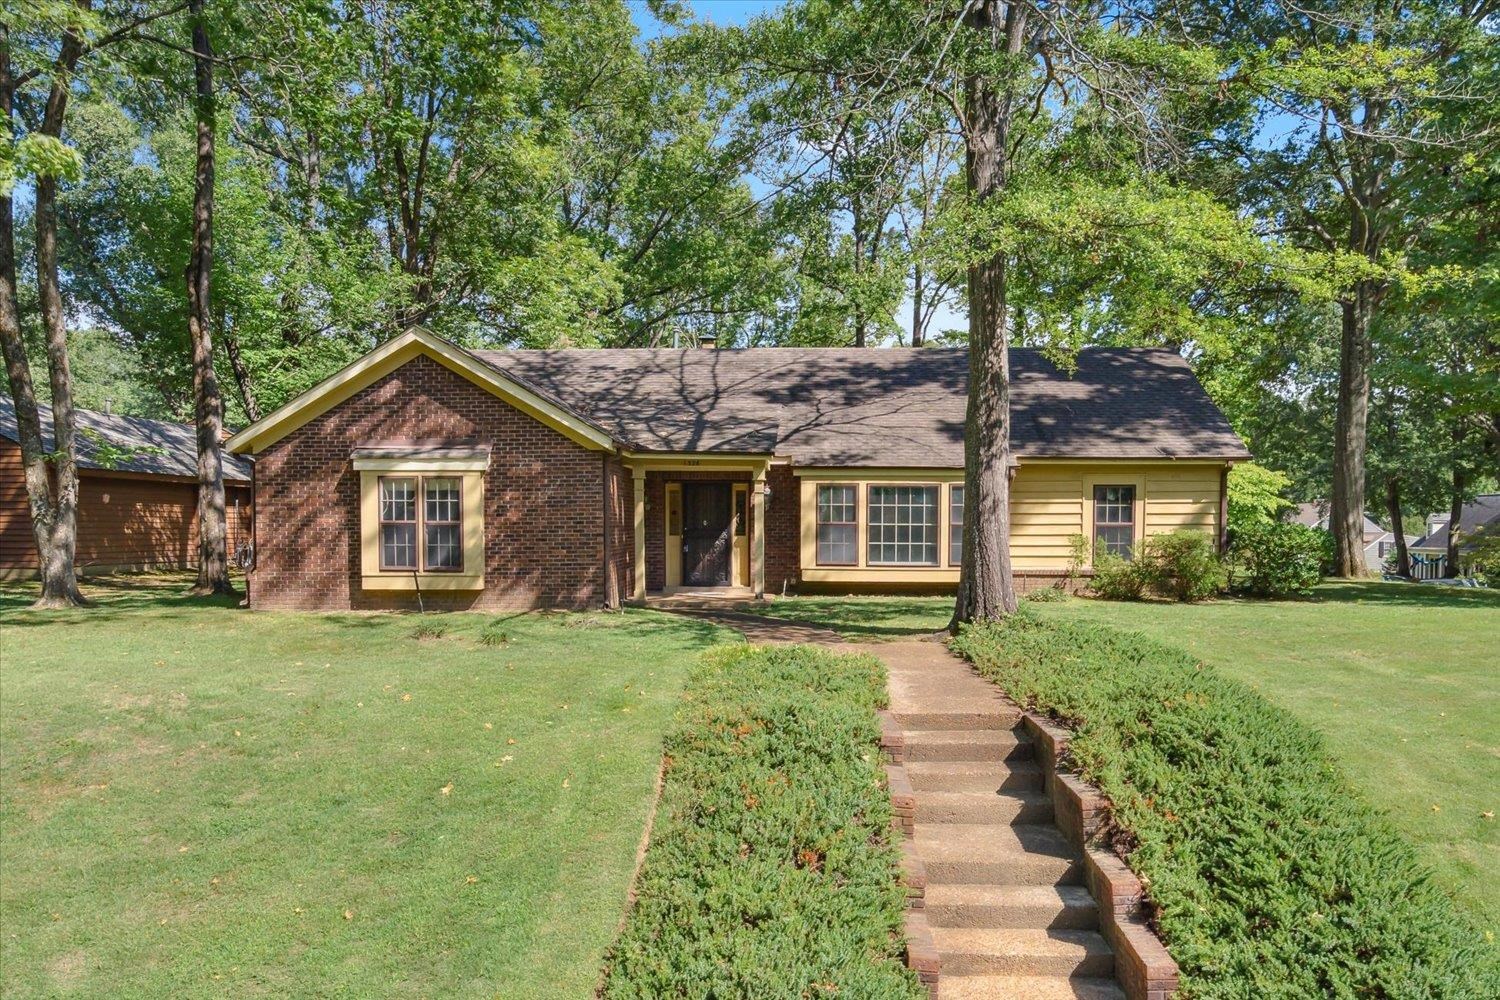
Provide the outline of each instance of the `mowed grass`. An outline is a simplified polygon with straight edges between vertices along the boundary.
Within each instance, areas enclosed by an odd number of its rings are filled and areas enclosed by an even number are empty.
[[[1318,730],[1356,787],[1385,811],[1416,845],[1460,906],[1484,926],[1500,931],[1500,822],[1493,817],[1500,809],[1500,592],[1372,582],[1324,584],[1308,600],[1260,601],[1228,598],[1196,605],[1080,599],[1034,605],[1039,614],[1112,624],[1182,648],[1247,684]],[[944,627],[951,612],[951,598],[798,598],[772,603],[768,610],[778,616],[819,622],[861,639],[924,632]]]
[[[546,615],[304,615],[256,613],[179,598],[182,580],[88,587],[100,607],[62,614],[25,611],[28,590],[0,589],[0,955],[6,995],[219,996],[234,994],[581,997],[592,992],[619,922],[654,786],[663,735],[697,651],[733,635],[701,622],[653,613]]]

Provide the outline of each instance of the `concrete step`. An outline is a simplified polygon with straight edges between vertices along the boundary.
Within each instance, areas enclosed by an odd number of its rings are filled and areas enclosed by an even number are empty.
[[[1086,888],[1079,886],[1052,886],[943,884],[928,887],[925,897],[925,911],[931,926],[982,928],[1010,928],[1098,930],[1098,907]]]
[[[1054,819],[1054,807],[1050,797],[1039,791],[981,791],[953,792],[923,791],[914,793],[916,823],[1013,824],[1029,823],[1050,824]]]
[[[929,886],[941,884],[1042,885],[1075,885],[1081,881],[1085,867],[1060,832],[1050,825],[952,824],[924,824],[918,823],[911,845],[924,862]]]
[[[962,761],[987,761],[996,762],[1034,758],[1034,746],[1024,732],[1019,730],[958,730],[907,730],[904,735],[905,761],[957,762]]]
[[[937,993],[938,1000],[1125,1000],[1125,994],[1112,979],[1047,976],[973,975],[951,977],[945,971],[940,978]]]
[[[1100,934],[1092,931],[1066,930],[979,929],[944,927],[931,927],[932,939],[941,957],[943,982],[950,976],[983,975],[1022,976],[1109,977],[1114,971],[1114,955]]]
[[[1014,728],[1019,722],[1019,710],[997,698],[936,696],[915,698],[892,697],[891,712],[896,722],[905,730],[993,730]]]
[[[967,761],[954,762],[914,761],[906,765],[913,791],[961,792],[1041,791],[1043,786],[1042,772],[1036,762],[1027,760],[1003,762]]]

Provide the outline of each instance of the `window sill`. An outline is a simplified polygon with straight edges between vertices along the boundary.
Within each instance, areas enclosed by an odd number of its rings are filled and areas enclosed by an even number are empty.
[[[372,575],[364,574],[361,580],[362,589],[369,591],[415,591],[419,588],[424,591],[476,591],[485,589],[484,575],[418,573],[414,578],[412,573],[391,572]]]

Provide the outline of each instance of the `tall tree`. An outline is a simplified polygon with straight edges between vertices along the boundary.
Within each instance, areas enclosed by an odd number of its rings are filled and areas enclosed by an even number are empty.
[[[1259,113],[1254,128],[1243,132],[1239,156],[1251,166],[1252,186],[1265,196],[1255,207],[1276,215],[1284,233],[1329,256],[1335,270],[1340,314],[1338,379],[1333,432],[1331,528],[1335,542],[1335,572],[1350,577],[1364,574],[1362,520],[1365,510],[1374,327],[1394,288],[1409,278],[1412,247],[1457,203],[1413,211],[1418,190],[1487,148],[1495,126],[1470,113],[1480,95],[1474,92],[1468,63],[1494,45],[1485,25],[1498,9],[1491,0],[1419,0],[1390,4],[1356,0],[1331,0],[1294,4],[1266,0],[1246,7],[1203,6],[1193,23],[1219,23],[1224,41],[1237,53],[1239,69],[1226,85],[1252,93]]]
[[[48,152],[55,161],[34,171],[34,199],[36,278],[47,360],[52,413],[53,449],[49,454],[44,448],[33,383],[20,334],[16,295],[13,206],[8,192],[1,210],[0,235],[0,333],[4,345],[11,392],[17,411],[34,538],[38,549],[41,594],[35,606],[53,608],[86,604],[78,586],[75,564],[78,489],[76,427],[66,329],[57,256],[57,195],[59,178],[73,165],[61,139],[73,75],[83,51],[89,4],[84,0],[75,11],[54,11],[63,16],[62,38],[48,70],[50,81],[40,123],[29,138],[34,149]],[[11,68],[10,32],[5,32],[5,78],[3,85],[7,128],[13,132],[12,113],[19,83]],[[40,65],[30,75],[41,76]]]
[[[213,54],[202,0],[189,0],[193,68],[196,148],[191,249],[186,273],[189,338],[191,342],[197,453],[199,552],[199,569],[193,592],[199,594],[235,593],[228,575],[227,538],[222,453],[223,404],[214,365],[211,281],[213,266],[213,227],[216,115],[216,99],[213,76]]]

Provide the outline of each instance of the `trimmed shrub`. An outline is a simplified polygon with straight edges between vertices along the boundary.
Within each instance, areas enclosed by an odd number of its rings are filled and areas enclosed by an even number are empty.
[[[1094,560],[1094,573],[1090,583],[1091,590],[1099,597],[1109,600],[1140,600],[1151,581],[1151,575],[1147,567],[1136,560],[1128,560],[1110,552],[1102,550],[1096,553]]]
[[[1247,526],[1232,535],[1230,545],[1230,578],[1232,587],[1256,596],[1275,597],[1309,593],[1321,580],[1323,567],[1331,554],[1332,540],[1328,531],[1293,523],[1273,522]]]
[[[1202,531],[1179,530],[1170,533],[1153,535],[1144,540],[1140,560],[1143,574],[1149,577],[1152,590],[1180,602],[1196,602],[1213,596],[1226,585],[1226,573],[1211,537]]]
[[[1114,802],[1118,846],[1149,887],[1161,931],[1182,971],[1185,996],[1223,998],[1490,998],[1500,980],[1500,958],[1478,929],[1463,920],[1406,841],[1346,783],[1315,733],[1250,690],[1182,652],[1106,626],[1045,620],[1025,609],[1001,623],[963,630],[953,645],[1013,697],[1074,727],[1073,760]]]
[[[604,997],[860,997],[917,999],[927,995],[900,959],[905,895],[896,875],[899,858],[879,753],[876,711],[884,702],[884,670],[873,657],[837,655],[809,647],[730,646],[709,652],[691,680],[688,703],[666,745],[666,779],[652,837],[637,883],[638,898],[608,961]]]

